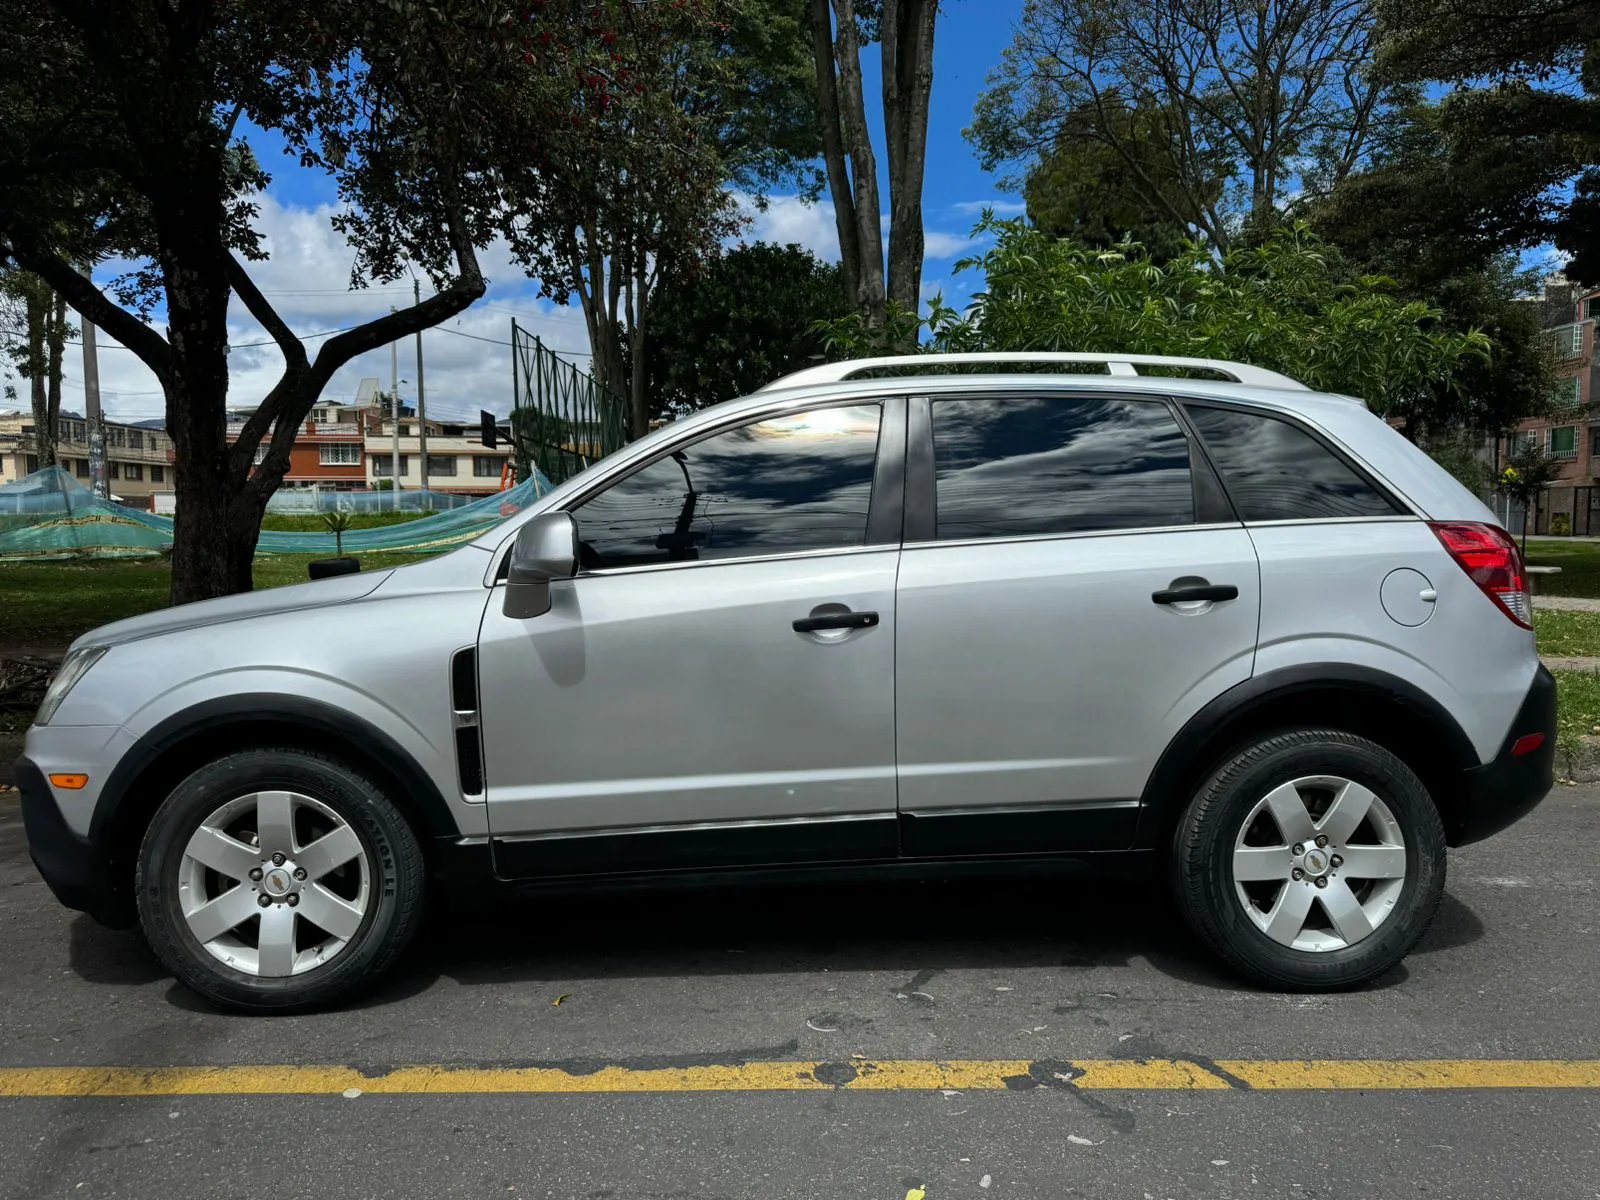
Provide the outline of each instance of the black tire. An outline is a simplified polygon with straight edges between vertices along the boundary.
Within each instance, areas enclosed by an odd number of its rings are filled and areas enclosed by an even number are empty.
[[[1307,729],[1280,732],[1235,752],[1198,790],[1177,825],[1171,856],[1171,878],[1176,899],[1190,925],[1218,955],[1249,979],[1279,990],[1326,991],[1353,987],[1388,972],[1406,956],[1425,933],[1442,898],[1446,867],[1446,843],[1438,812],[1422,782],[1399,758],[1375,743],[1339,730]],[[1233,852],[1244,820],[1269,791],[1293,779],[1320,775],[1337,776],[1357,782],[1379,796],[1398,824],[1406,846],[1406,875],[1393,911],[1367,936],[1343,948],[1320,951],[1297,949],[1274,940],[1248,917],[1233,880]]]
[[[426,885],[425,864],[416,835],[401,812],[372,782],[330,756],[298,748],[241,750],[216,760],[191,773],[161,804],[145,833],[137,865],[136,894],[141,926],[154,952],[182,983],[219,1006],[256,1013],[304,1011],[333,1005],[366,987],[393,963],[414,935],[423,915]],[[294,791],[323,803],[351,826],[365,850],[371,876],[369,907],[352,937],[327,963],[295,975],[263,977],[234,969],[209,953],[193,935],[180,907],[179,872],[187,844],[203,820],[229,800],[255,791]]]

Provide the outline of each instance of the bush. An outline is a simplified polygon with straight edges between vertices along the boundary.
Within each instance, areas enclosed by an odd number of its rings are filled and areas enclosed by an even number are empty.
[[[1566,513],[1556,513],[1551,516],[1549,524],[1549,534],[1553,536],[1569,536],[1572,532],[1571,516]]]

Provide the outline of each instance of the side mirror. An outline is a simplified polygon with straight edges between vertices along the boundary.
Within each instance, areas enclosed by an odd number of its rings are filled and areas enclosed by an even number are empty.
[[[511,552],[503,604],[503,614],[509,618],[522,620],[539,616],[551,609],[550,584],[552,580],[572,578],[577,573],[578,553],[577,525],[571,514],[564,512],[548,512],[536,516],[520,529]]]

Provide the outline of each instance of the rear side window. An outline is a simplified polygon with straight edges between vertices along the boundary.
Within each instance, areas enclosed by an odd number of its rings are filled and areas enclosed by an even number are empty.
[[[1381,493],[1314,438],[1289,423],[1260,414],[1188,405],[1185,410],[1200,432],[1243,520],[1254,521],[1393,516],[1400,511]]]
[[[940,540],[1101,531],[1192,524],[1195,518],[1188,440],[1171,412],[1161,402],[1085,397],[1019,397],[937,399],[931,404],[936,496],[936,537]]]
[[[881,405],[825,409],[773,418],[721,433],[680,449],[634,472],[576,508],[582,567],[588,570],[790,553],[864,545],[881,416]]]

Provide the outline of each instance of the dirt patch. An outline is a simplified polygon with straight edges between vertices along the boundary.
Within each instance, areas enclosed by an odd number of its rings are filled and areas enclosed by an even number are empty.
[[[8,654],[0,658],[0,788],[14,786],[13,762],[22,751],[26,729],[41,701],[50,679],[59,665],[60,655],[59,651],[48,651],[43,654]]]

